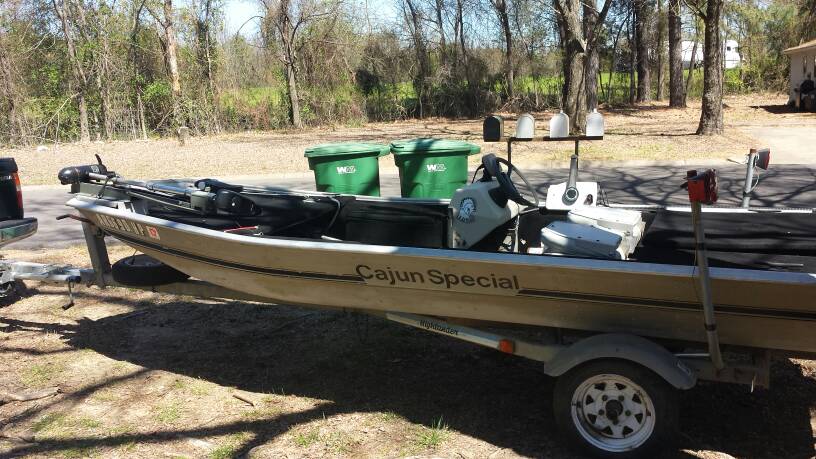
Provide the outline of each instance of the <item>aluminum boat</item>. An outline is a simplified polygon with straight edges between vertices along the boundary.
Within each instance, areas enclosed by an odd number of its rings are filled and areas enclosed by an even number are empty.
[[[624,333],[680,342],[707,342],[707,330],[702,326],[703,294],[698,285],[698,248],[690,207],[614,207],[595,202],[562,210],[539,201],[532,186],[520,193],[511,178],[525,182],[523,174],[507,162],[488,154],[480,168],[481,178],[462,188],[449,200],[366,197],[223,183],[217,180],[133,182],[108,171],[102,165],[68,168],[61,173],[61,181],[71,184],[75,195],[67,204],[101,231],[189,276],[276,303],[394,312],[513,325],[531,325],[592,332]],[[710,268],[710,287],[721,344],[777,350],[804,355],[816,353],[816,217],[812,210],[704,207],[702,214]]]

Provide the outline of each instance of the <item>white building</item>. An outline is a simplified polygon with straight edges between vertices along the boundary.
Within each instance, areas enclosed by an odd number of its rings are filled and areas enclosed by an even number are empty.
[[[734,40],[725,40],[723,47],[723,59],[725,68],[730,69],[739,67],[741,63],[741,57],[738,51],[738,43]],[[682,41],[681,47],[683,67],[687,69],[691,66],[692,56],[692,52],[694,49],[694,41]],[[694,60],[696,66],[702,65],[703,60],[703,44],[698,42]]]
[[[789,103],[794,103],[798,94],[798,90],[802,82],[808,77],[816,82],[816,39],[815,39],[797,46],[789,48],[783,51],[784,54],[790,57],[791,61],[789,81]]]

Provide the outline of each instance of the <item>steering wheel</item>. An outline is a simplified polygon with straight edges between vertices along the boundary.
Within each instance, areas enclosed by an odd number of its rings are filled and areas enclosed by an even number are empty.
[[[507,198],[521,205],[531,207],[539,207],[540,203],[538,194],[535,189],[521,172],[521,171],[504,158],[500,158],[491,153],[482,157],[482,165],[479,167],[484,169],[484,173],[483,180],[495,177],[501,190]],[[533,200],[532,202],[524,197],[519,191],[508,175],[514,171],[523,182],[526,189]],[[507,172],[504,172],[502,165],[507,166]]]

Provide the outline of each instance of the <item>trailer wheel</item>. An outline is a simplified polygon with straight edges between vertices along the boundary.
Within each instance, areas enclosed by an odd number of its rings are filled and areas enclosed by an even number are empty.
[[[25,287],[24,283],[20,280],[15,280],[0,284],[0,307],[8,306],[22,298]]]
[[[557,380],[554,395],[554,411],[556,424],[570,442],[592,455],[605,458],[630,458],[647,456],[656,449],[666,447],[676,435],[678,409],[676,390],[658,375],[645,367],[628,361],[609,359],[589,362],[571,370]]]
[[[163,285],[187,280],[189,276],[147,255],[141,254],[124,258],[116,262],[112,266],[112,274],[115,281],[121,284],[131,286],[140,286]]]

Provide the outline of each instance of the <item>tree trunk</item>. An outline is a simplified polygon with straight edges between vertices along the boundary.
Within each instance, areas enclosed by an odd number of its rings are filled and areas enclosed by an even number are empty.
[[[459,44],[461,51],[461,61],[465,67],[465,71],[467,76],[468,83],[470,83],[469,71],[468,66],[468,59],[465,36],[464,29],[464,21],[463,4],[463,0],[457,0],[457,6],[456,4],[457,12],[457,22],[459,33]]]
[[[427,79],[430,73],[430,65],[425,44],[423,31],[421,14],[412,0],[405,0],[405,5],[407,6],[410,23],[416,56],[419,69],[414,79],[413,85],[418,98],[418,114],[419,118],[423,118],[425,114],[425,103],[428,96],[427,91]]]
[[[18,103],[18,97],[13,76],[12,65],[12,59],[3,36],[0,34],[0,90],[2,90],[2,96],[6,103],[7,107],[7,121],[9,133],[9,140],[11,144],[25,142],[26,131],[23,121],[18,115],[17,107]]]
[[[144,108],[140,93],[137,90],[137,107],[139,118],[141,137],[143,141],[147,141],[148,139],[147,135],[147,131],[144,113]]]
[[[90,141],[87,102],[85,96],[84,91],[79,91],[78,96],[78,106],[80,121],[81,143],[89,143]]]
[[[136,98],[139,121],[139,126],[142,140],[147,141],[147,128],[145,118],[144,108],[141,96],[142,89],[140,84],[141,76],[138,60],[138,50],[140,49],[138,43],[138,33],[141,25],[140,20],[142,10],[144,7],[144,2],[138,5],[133,14],[134,22],[130,33],[129,46],[129,64],[131,73],[130,86],[131,91],[135,94]]]
[[[581,5],[579,0],[554,0],[561,37],[563,56],[564,80],[562,91],[562,108],[570,119],[570,129],[573,134],[579,134],[583,132],[586,118],[585,66],[586,54],[586,44],[583,37],[583,27],[579,16]]]
[[[62,29],[66,42],[69,60],[71,64],[74,82],[77,87],[78,93],[79,116],[80,126],[80,142],[85,143],[90,143],[90,138],[86,98],[84,97],[88,87],[88,81],[76,50],[73,34],[69,25],[68,15],[71,12],[64,2],[61,7],[57,0],[53,0],[53,4],[56,13],[60,19]],[[81,3],[75,6],[81,8]]]
[[[688,75],[687,75],[685,83],[685,89],[683,93],[683,106],[686,106],[687,98],[690,88],[690,86],[697,63],[696,58],[697,54],[698,46],[699,33],[695,33],[695,40],[691,51],[691,55],[689,63]]]
[[[663,0],[657,0],[657,19],[656,23],[657,27],[657,83],[656,100],[662,101],[664,97],[665,75],[664,69],[665,61],[665,38],[664,30],[666,24],[662,9]]]
[[[669,0],[668,11],[669,58],[669,91],[670,107],[685,107],[685,90],[683,84],[682,41],[682,25],[680,0]]]
[[[300,110],[299,98],[296,75],[296,66],[295,33],[290,15],[290,2],[286,0],[279,3],[275,19],[276,25],[281,41],[282,60],[284,65],[285,75],[287,82],[287,93],[289,100],[289,115],[290,121],[294,127],[299,129],[303,127]]]
[[[636,75],[635,71],[637,62],[638,47],[637,42],[637,38],[635,30],[635,11],[634,4],[631,3],[630,23],[629,32],[630,64],[629,67],[629,104],[634,105],[636,101]]]
[[[111,105],[109,63],[109,59],[110,51],[106,28],[104,26],[100,28],[100,48],[97,56],[98,64],[96,82],[101,99],[101,113],[103,120],[103,128],[106,140],[110,142],[113,138],[113,122],[111,110]]]
[[[177,54],[177,40],[174,27],[173,8],[172,0],[164,0],[163,5],[164,18],[163,25],[166,50],[165,54],[167,69],[170,78],[172,99],[173,99],[173,118],[176,126],[184,125],[179,107],[181,96],[181,88]]]
[[[212,0],[203,0],[203,17],[200,11],[196,20],[197,56],[198,64],[201,71],[203,79],[207,82],[206,90],[203,91],[206,102],[210,108],[209,113],[212,117],[213,125],[208,127],[216,132],[220,132],[221,130],[217,107],[218,95],[219,91],[214,76],[214,65],[212,53],[212,39],[211,26],[213,18],[212,4]]]
[[[455,65],[459,66],[467,75],[466,60],[466,53],[464,33],[463,14],[463,0],[456,0],[456,8],[454,24],[454,39],[452,47],[453,49],[453,53],[456,59]],[[460,47],[458,51],[456,49]]]
[[[628,18],[619,28],[617,33],[613,41],[611,61],[610,63],[608,79],[606,92],[607,96],[607,103],[611,104],[613,101],[612,84],[617,64],[618,46],[621,34],[628,23]]]
[[[495,9],[503,31],[505,46],[505,76],[507,88],[506,92],[508,100],[514,99],[514,78],[513,53],[512,34],[506,0],[491,0]]]
[[[651,75],[649,61],[649,50],[651,46],[649,34],[649,26],[651,19],[650,6],[648,0],[635,0],[635,7],[636,13],[635,30],[637,46],[637,102],[647,102],[651,100]]]
[[[287,89],[290,105],[290,119],[293,126],[299,129],[303,127],[301,119],[297,83],[294,66],[291,63],[285,66],[287,81]]]
[[[723,130],[723,106],[722,102],[723,92],[723,81],[722,42],[720,28],[723,0],[708,0],[704,21],[705,28],[704,51],[704,69],[702,107],[700,122],[696,134],[705,135],[721,134]]]
[[[435,0],[435,14],[436,24],[439,33],[440,61],[442,67],[447,67],[448,53],[444,28],[443,15],[444,4],[443,0]]]
[[[586,101],[586,106],[589,111],[598,107],[598,94],[599,54],[597,46],[593,46],[590,42],[594,42],[594,34],[598,21],[598,12],[595,6],[585,3],[583,9],[584,13],[583,17],[584,27],[584,33],[587,38],[587,48],[584,73]]]

